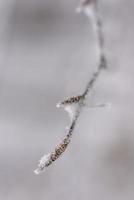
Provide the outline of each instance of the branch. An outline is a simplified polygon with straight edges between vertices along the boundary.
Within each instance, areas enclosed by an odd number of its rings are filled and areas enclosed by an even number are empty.
[[[77,123],[77,121],[81,113],[82,109],[85,105],[85,102],[88,95],[90,91],[93,87],[98,77],[103,69],[107,67],[106,57],[104,51],[104,38],[102,30],[102,22],[100,18],[98,13],[97,2],[96,0],[85,0],[80,2],[80,5],[76,11],[85,13],[87,17],[91,20],[96,38],[97,47],[99,54],[99,60],[97,69],[93,74],[92,78],[89,81],[82,95],[76,96],[77,97],[72,97],[63,101],[58,104],[57,103],[57,107],[62,107],[68,112],[71,119],[71,124],[69,128],[68,127],[66,135],[65,137],[57,147],[50,153],[42,157],[38,165],[38,168],[34,171],[37,175],[38,174],[43,171],[62,155],[68,146],[71,140],[71,138],[74,132],[75,127]]]

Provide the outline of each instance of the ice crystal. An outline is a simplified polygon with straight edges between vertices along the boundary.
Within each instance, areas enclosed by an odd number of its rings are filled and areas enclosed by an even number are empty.
[[[102,108],[100,107],[104,108],[102,107],[107,108],[111,108],[112,104],[108,102],[104,103],[92,104],[85,104],[85,108],[95,108],[99,107]]]
[[[81,95],[80,95],[66,99],[63,101],[57,104],[57,108],[61,108],[60,107],[65,109],[65,111],[67,111],[70,117],[71,121],[72,121],[75,115],[77,110],[78,110],[79,104],[80,104],[82,99],[83,99],[83,96]]]
[[[46,154],[48,155],[45,155],[41,158],[39,162],[38,167],[35,171],[34,169],[35,174],[38,174],[45,170],[46,167],[50,164],[51,160],[51,154]]]

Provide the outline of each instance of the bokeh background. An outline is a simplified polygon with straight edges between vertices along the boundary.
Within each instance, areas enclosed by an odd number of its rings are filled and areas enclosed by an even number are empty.
[[[100,199],[107,200],[132,200],[134,197],[134,121],[134,70],[133,66],[134,62],[134,0],[100,0],[99,3],[106,43],[106,52],[108,60],[109,69],[101,74],[87,101],[95,103],[109,102],[113,103],[111,109],[105,108],[84,109],[77,125],[71,144],[63,156],[43,173],[37,176],[32,172],[37,166],[37,162],[43,154],[52,150],[55,146],[65,135],[65,128],[70,122],[67,114],[61,109],[56,109],[55,104],[66,97],[79,94],[83,91],[96,66],[96,46],[94,34],[89,20],[82,14],[76,14],[75,10],[79,2],[74,0],[0,0],[0,200],[37,200],[96,200]]]

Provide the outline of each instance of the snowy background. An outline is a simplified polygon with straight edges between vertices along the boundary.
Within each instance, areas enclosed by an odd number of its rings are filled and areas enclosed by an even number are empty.
[[[61,100],[69,96],[80,94],[86,86],[87,82],[96,66],[95,43],[94,35],[89,21],[85,16],[76,14],[75,10],[78,4],[78,0],[0,0],[0,200],[90,200],[132,200],[134,196],[134,88],[134,69],[133,65],[134,61],[134,0],[100,0],[100,12],[103,19],[109,69],[101,74],[87,101],[97,103],[108,102],[112,103],[112,109],[102,108],[84,110],[80,118],[71,143],[65,154],[43,173],[38,176],[32,172],[37,166],[37,162],[44,153],[48,153],[65,136],[65,127],[70,123],[67,115],[62,109],[57,109],[55,105]]]

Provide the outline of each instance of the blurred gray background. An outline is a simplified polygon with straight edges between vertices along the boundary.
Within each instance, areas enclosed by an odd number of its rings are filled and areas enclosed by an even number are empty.
[[[37,176],[33,173],[41,156],[53,149],[58,142],[64,137],[66,125],[69,125],[69,119],[66,113],[62,110],[58,110],[55,106],[58,102],[66,97],[81,93],[96,66],[95,44],[95,40],[91,25],[87,18],[83,15],[76,14],[75,10],[79,2],[76,0],[0,0],[0,200],[82,200],[96,200],[100,199],[107,200],[130,200],[134,199],[134,101],[134,70],[133,66],[134,62],[134,0],[100,0],[100,11],[104,25],[104,31],[106,42],[106,51],[109,65],[109,69],[101,74],[87,101],[96,103],[107,102],[112,102],[112,109],[100,108],[84,110],[80,118],[73,137],[71,144],[63,156],[43,173]]]

